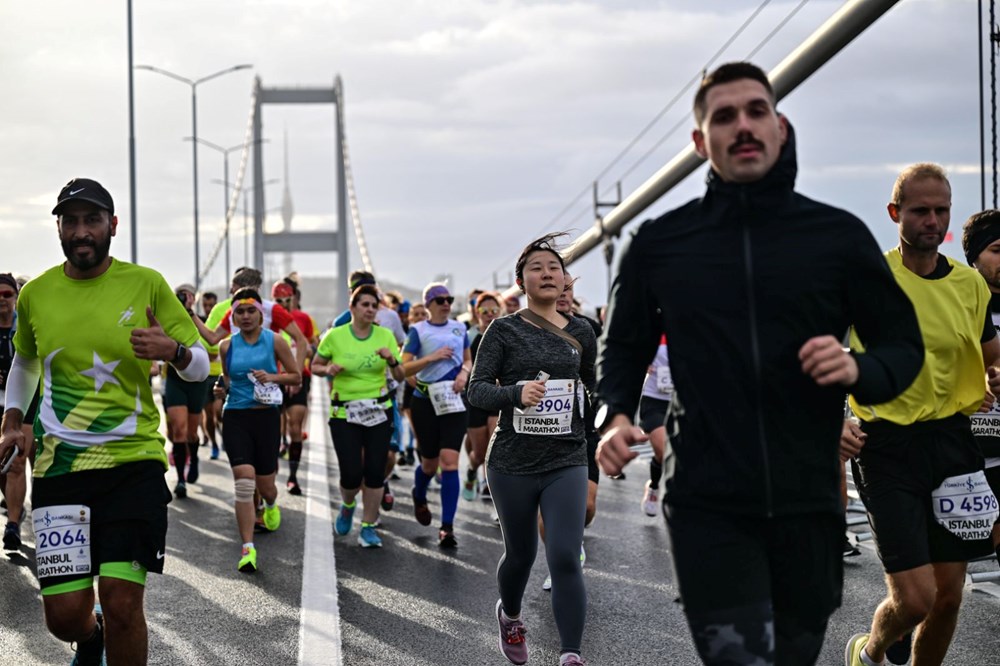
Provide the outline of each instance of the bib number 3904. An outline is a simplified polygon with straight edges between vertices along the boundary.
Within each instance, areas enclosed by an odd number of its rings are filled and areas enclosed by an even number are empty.
[[[972,473],[947,478],[932,493],[933,506],[936,520],[953,534],[967,541],[986,539],[990,537],[993,526],[1000,514],[1000,506],[986,479],[983,470]]]
[[[564,435],[572,433],[574,401],[578,399],[576,381],[563,379],[551,379],[545,382],[546,391],[543,398],[536,406],[525,409],[515,409],[511,419],[514,431],[520,434],[535,435]]]
[[[83,505],[61,505],[37,508],[31,512],[36,542],[37,575],[39,579],[58,576],[88,574],[92,572],[90,528],[90,508]]]

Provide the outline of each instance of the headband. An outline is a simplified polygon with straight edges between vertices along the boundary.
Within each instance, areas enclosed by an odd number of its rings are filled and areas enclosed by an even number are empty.
[[[1000,224],[989,224],[979,229],[968,237],[967,248],[965,254],[968,263],[971,267],[983,250],[995,241],[1000,240]]]
[[[252,298],[245,298],[232,302],[232,306],[234,313],[237,306],[242,305],[253,305],[263,316],[264,312],[261,303],[256,300]]]

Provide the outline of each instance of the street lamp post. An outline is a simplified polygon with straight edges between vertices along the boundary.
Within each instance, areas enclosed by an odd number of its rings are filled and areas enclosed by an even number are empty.
[[[197,85],[229,73],[245,69],[252,68],[251,64],[240,64],[219,71],[204,77],[193,80],[176,74],[172,72],[148,65],[136,65],[135,68],[154,72],[189,85],[191,89],[192,113],[192,124],[193,188],[194,238],[195,284],[197,290],[200,286],[199,214],[198,193],[198,171],[197,148],[199,142],[197,136]]]
[[[244,218],[244,265],[251,265],[249,250],[249,195],[255,188],[252,186],[242,188],[244,203],[243,201],[242,211]],[[265,186],[280,182],[280,179],[274,178],[262,182]],[[217,179],[212,182],[220,183]],[[268,140],[264,139],[265,143]]]
[[[244,148],[244,144],[240,144],[227,148],[201,138],[193,137],[185,137],[185,140],[200,143],[219,152],[223,155],[223,161],[224,171],[222,183],[224,188],[224,224],[225,222],[225,217],[228,213],[229,201],[229,180],[228,176],[229,170],[228,166],[229,160],[228,155],[235,150],[240,150]],[[230,231],[228,223],[225,228],[225,274],[229,279],[230,273]]]

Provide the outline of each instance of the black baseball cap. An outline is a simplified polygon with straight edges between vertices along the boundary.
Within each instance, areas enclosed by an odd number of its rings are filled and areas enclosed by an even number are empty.
[[[75,178],[68,182],[59,193],[56,206],[52,211],[52,215],[59,215],[60,208],[66,203],[72,201],[84,201],[92,203],[106,210],[114,216],[114,205],[112,197],[100,183],[91,179],[83,178]]]

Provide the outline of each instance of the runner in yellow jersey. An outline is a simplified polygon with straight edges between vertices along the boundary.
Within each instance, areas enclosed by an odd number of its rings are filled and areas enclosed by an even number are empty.
[[[143,605],[146,572],[163,572],[169,491],[163,478],[168,465],[157,411],[148,380],[151,361],[167,361],[189,382],[203,381],[208,375],[208,357],[188,314],[162,276],[153,270],[116,260],[108,254],[117,226],[112,197],[97,181],[77,178],[63,187],[53,212],[66,261],[34,279],[20,292],[14,359],[7,385],[6,408],[0,428],[0,462],[12,454],[23,456],[27,443],[21,430],[22,418],[41,377],[42,387],[37,426],[41,433],[33,471],[32,518],[36,541],[36,562],[47,626],[55,637],[79,645],[74,664],[100,664],[105,648],[110,663],[145,664],[149,643]],[[100,576],[98,587],[104,614],[95,614],[94,576]]]

